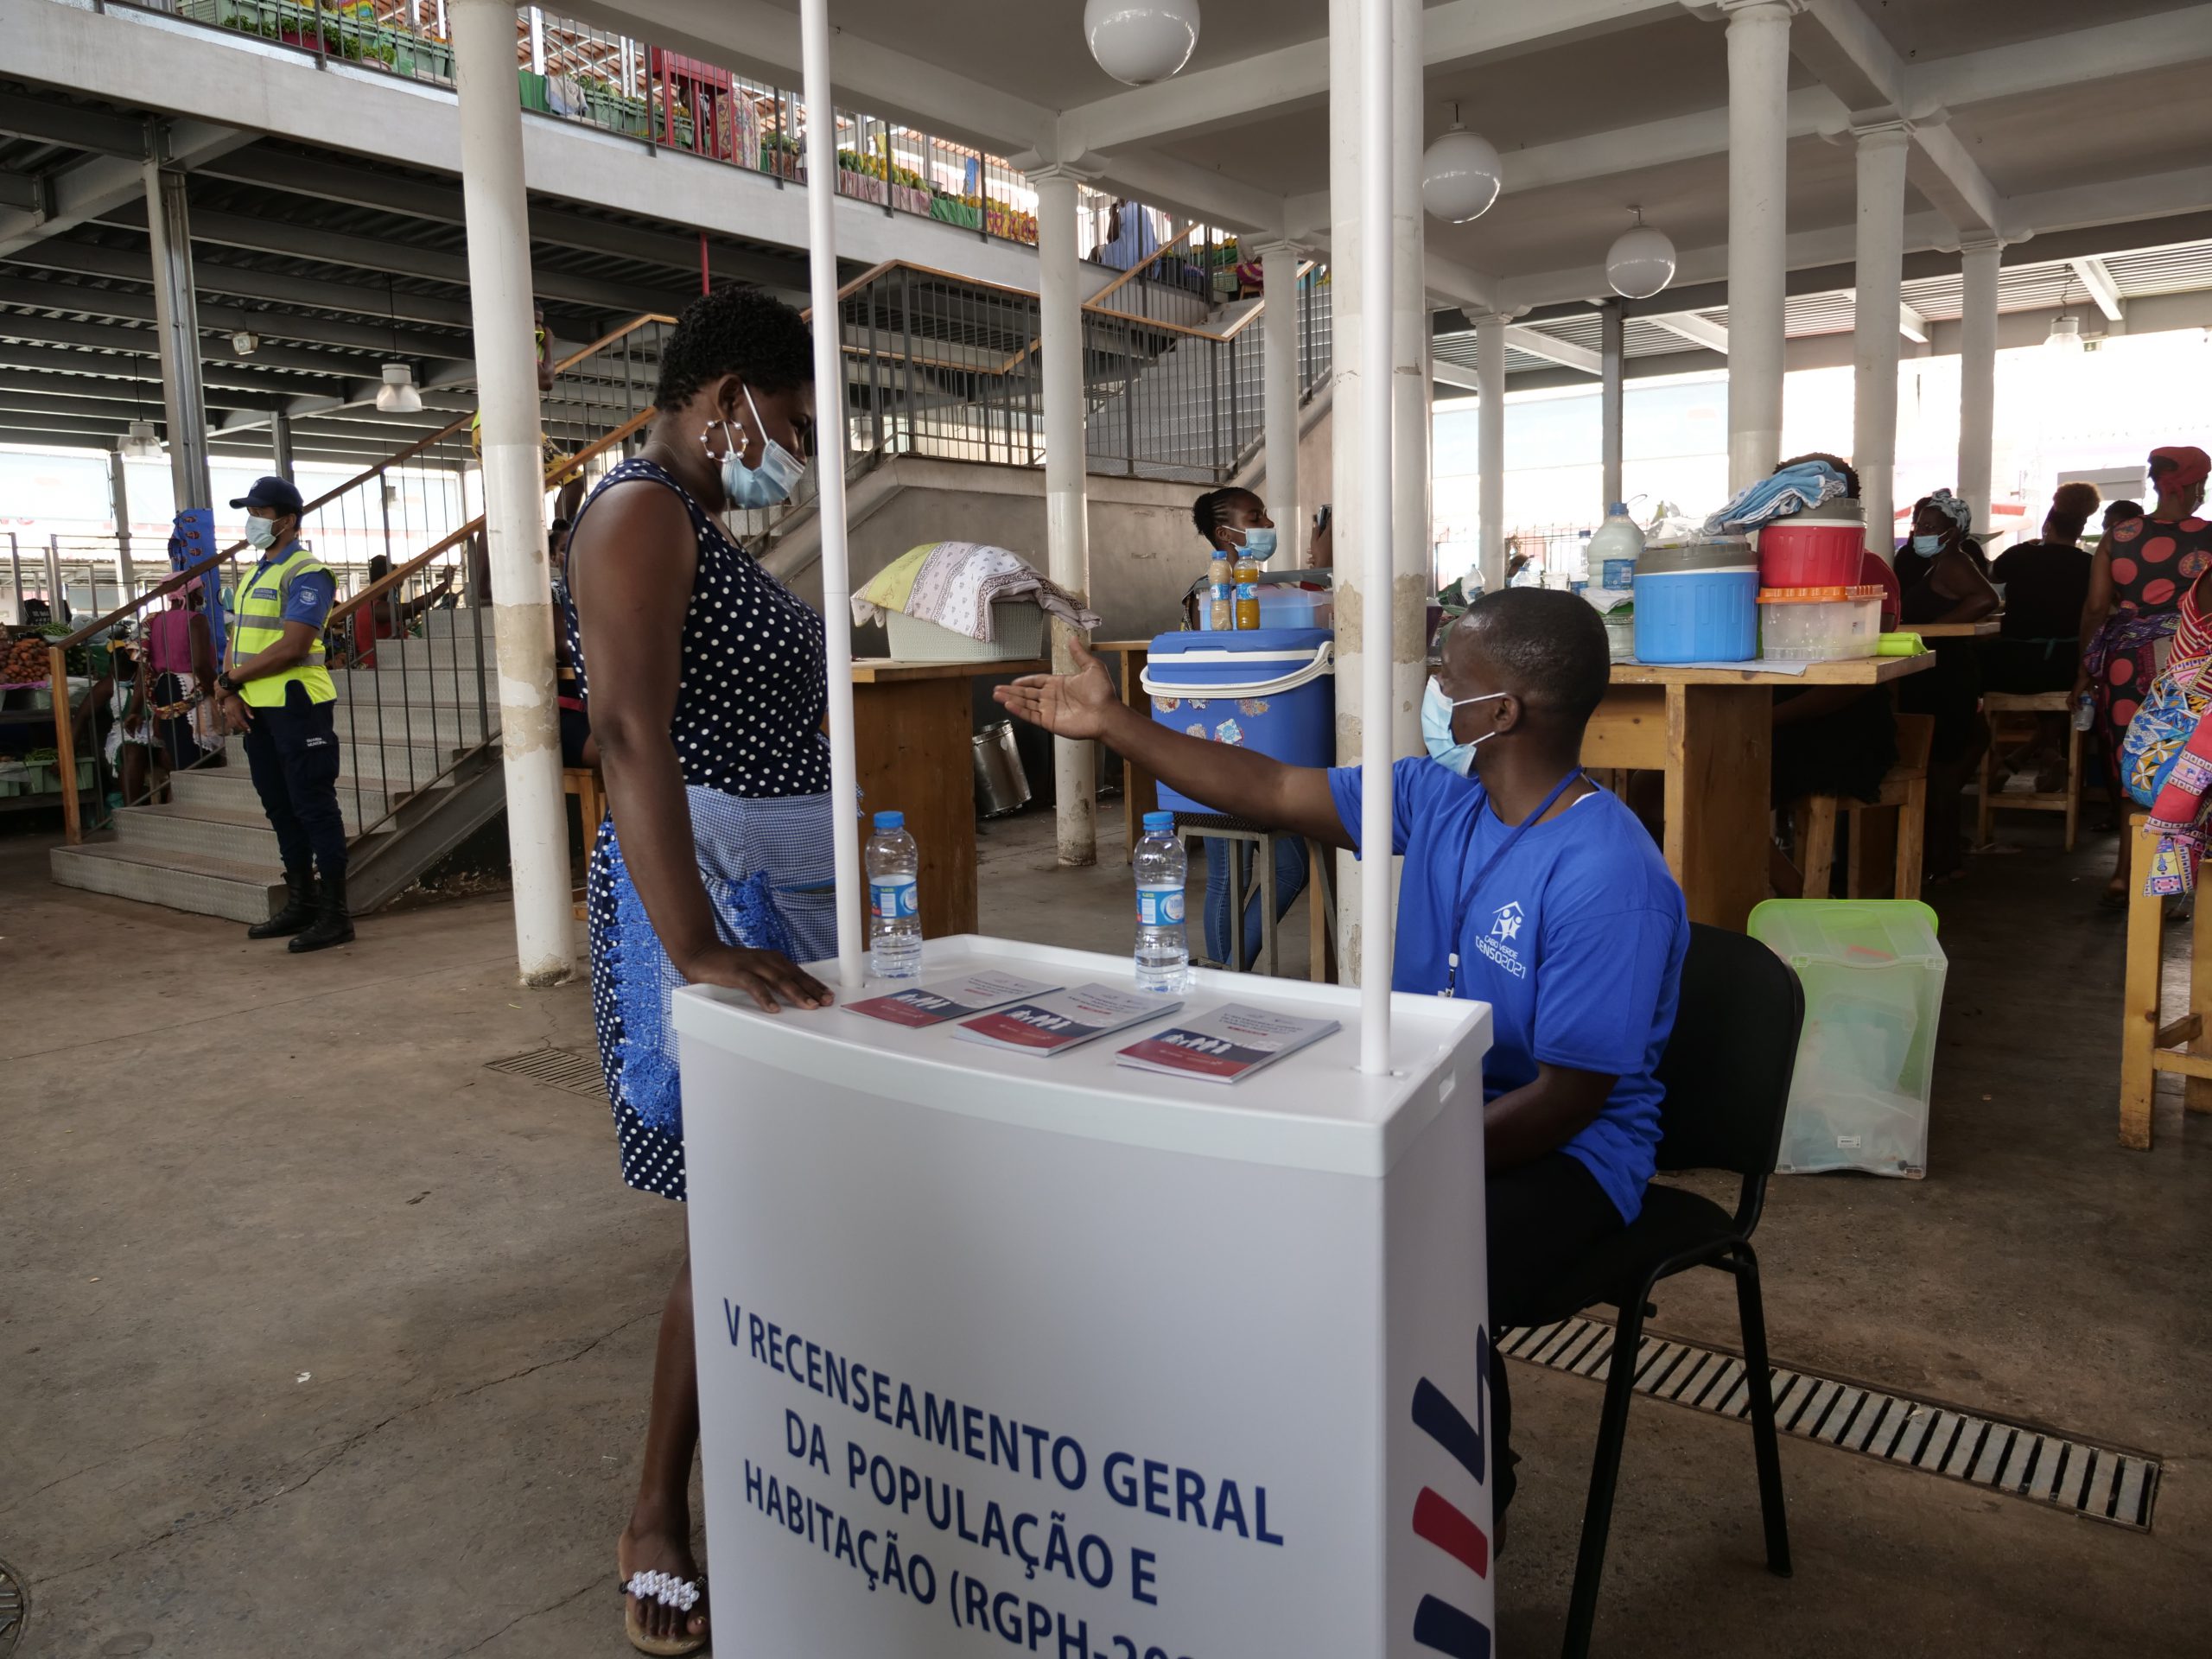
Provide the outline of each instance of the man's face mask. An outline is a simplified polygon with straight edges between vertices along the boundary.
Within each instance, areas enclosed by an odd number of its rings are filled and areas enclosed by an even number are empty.
[[[1466,743],[1457,742],[1452,734],[1456,708],[1503,697],[1506,693],[1492,693],[1455,701],[1449,699],[1433,676],[1427,682],[1422,702],[1421,721],[1425,743],[1433,760],[1464,778],[1470,773],[1476,747],[1497,734],[1491,732]]]

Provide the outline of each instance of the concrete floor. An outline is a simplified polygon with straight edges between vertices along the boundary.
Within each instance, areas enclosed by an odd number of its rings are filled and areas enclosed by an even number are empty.
[[[585,989],[515,990],[507,911],[492,898],[371,919],[353,948],[300,960],[219,924],[48,886],[43,841],[0,841],[0,960],[9,1084],[0,1091],[0,1552],[31,1593],[28,1656],[613,1656],[623,1652],[612,1548],[634,1478],[656,1314],[682,1243],[680,1211],[620,1185],[604,1103],[485,1070],[485,1063],[546,1044],[589,1045]],[[1986,858],[1939,899],[1952,966],[1928,1179],[1783,1179],[1761,1233],[1775,1357],[2163,1453],[2168,1461],[2154,1531],[2136,1535],[1791,1440],[1782,1447],[1798,1571],[1785,1583],[1762,1571],[1749,1443],[1741,1427],[1662,1403],[1637,1407],[1598,1632],[1599,1652],[1652,1656],[2202,1654],[2212,1608],[2211,1122],[2164,1103],[2154,1153],[2125,1154],[2113,1141],[2120,925],[2091,909],[2105,842],[2065,861],[2027,828],[2018,856]],[[1499,1579],[1501,1652],[1556,1649],[1599,1394],[1592,1383],[1521,1367],[1516,1374],[1523,1491]],[[1125,949],[1126,868],[1055,873],[1047,820],[990,825],[983,841],[986,930]],[[1660,1331],[1733,1343],[1727,1287],[1707,1274],[1662,1295]]]

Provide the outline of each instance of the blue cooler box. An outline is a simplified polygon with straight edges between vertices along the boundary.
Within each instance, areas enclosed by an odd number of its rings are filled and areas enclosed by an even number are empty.
[[[1174,632],[1154,638],[1141,683],[1151,699],[1154,720],[1179,732],[1252,749],[1289,764],[1325,767],[1334,762],[1333,632],[1328,629],[1267,628],[1236,632]],[[1191,799],[1162,784],[1158,790],[1162,810],[1204,813],[1217,810],[1211,804]]]

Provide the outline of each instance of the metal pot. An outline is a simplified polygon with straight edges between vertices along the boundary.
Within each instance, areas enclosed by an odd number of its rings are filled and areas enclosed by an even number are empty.
[[[988,726],[972,739],[975,790],[977,812],[985,819],[1014,812],[1029,803],[1033,794],[1018,753],[1011,720],[1001,720]]]

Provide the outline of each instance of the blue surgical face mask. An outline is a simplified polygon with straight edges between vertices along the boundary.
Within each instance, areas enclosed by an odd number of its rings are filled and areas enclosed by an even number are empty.
[[[1425,742],[1433,760],[1463,777],[1470,774],[1475,751],[1480,743],[1497,734],[1494,731],[1466,743],[1456,742],[1452,730],[1457,707],[1491,700],[1508,694],[1494,693],[1453,702],[1446,697],[1439,682],[1432,677],[1426,684],[1421,709],[1421,723]]]
[[[1916,534],[1912,537],[1913,550],[1923,556],[1932,556],[1940,552],[1942,543],[1942,537],[1939,535]]]
[[[256,516],[250,516],[245,522],[245,538],[250,545],[257,550],[266,550],[276,545],[275,521]]]
[[[762,431],[763,454],[759,467],[748,467],[744,461],[745,441],[741,430],[734,429],[729,422],[716,422],[707,429],[710,433],[715,425],[723,428],[727,447],[718,463],[724,492],[731,508],[760,509],[787,500],[804,471],[804,463]],[[749,388],[745,391],[755,429],[761,429],[760,418]],[[702,447],[708,444],[707,433],[702,433]]]
[[[1258,563],[1266,563],[1278,550],[1278,531],[1272,526],[1246,528],[1243,532],[1242,553]]]

